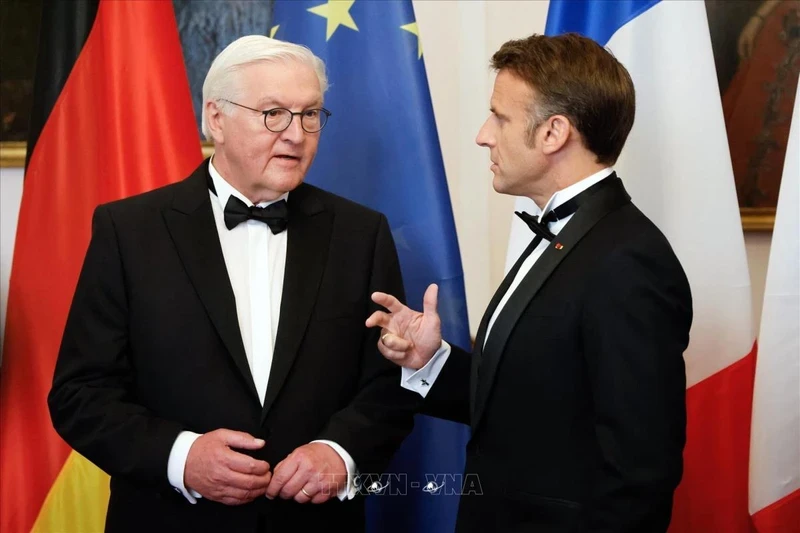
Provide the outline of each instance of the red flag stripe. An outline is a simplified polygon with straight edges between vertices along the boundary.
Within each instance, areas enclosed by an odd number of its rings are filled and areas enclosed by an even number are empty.
[[[788,495],[756,513],[752,517],[753,522],[758,533],[788,533],[800,530],[800,490],[796,490]]]
[[[673,517],[669,532],[674,533],[715,532],[736,533],[749,533],[753,530],[747,507],[751,409],[757,348],[755,343],[747,356],[688,389],[687,394],[687,441],[684,453],[684,477],[676,492]],[[710,412],[714,418],[707,417]]]
[[[52,429],[46,402],[63,327],[89,237],[92,212],[96,205],[147,190],[186,177],[202,158],[171,1],[102,1],[98,9],[95,23],[32,152],[25,179],[10,281],[4,356],[0,392],[0,530],[14,533],[30,530],[46,496],[71,450]]]

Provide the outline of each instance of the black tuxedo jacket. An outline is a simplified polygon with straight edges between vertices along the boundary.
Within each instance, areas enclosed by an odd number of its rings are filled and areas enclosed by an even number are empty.
[[[362,473],[380,473],[411,428],[419,396],[400,388],[400,369],[383,358],[376,349],[378,330],[365,328],[365,320],[376,308],[369,298],[373,290],[403,295],[399,263],[385,216],[304,183],[291,193],[284,288],[272,366],[263,409],[251,376],[238,325],[235,303],[210,204],[207,159],[189,178],[154,191],[98,207],[94,215],[92,236],[66,325],[49,400],[54,427],[71,446],[112,476],[106,527],[111,531],[314,531],[338,523],[356,532],[364,528],[363,496],[342,503],[335,497],[323,505],[301,505],[291,501],[259,499],[247,505],[230,507],[203,499],[193,506],[168,485],[167,460],[175,439],[182,429],[203,433],[224,427],[267,439],[265,449],[250,453],[274,466],[295,448],[316,439],[331,439],[347,450]]]
[[[473,432],[467,451],[466,473],[475,475],[460,503],[458,532],[609,532],[665,532],[670,521],[672,496],[682,474],[682,452],[685,440],[685,374],[683,353],[688,343],[692,306],[689,285],[680,264],[662,233],[632,204],[619,179],[613,174],[580,208],[542,254],[498,316],[487,340],[485,327],[511,279],[506,279],[485,313],[471,356],[456,347],[429,392],[424,407],[429,414],[470,424]]]

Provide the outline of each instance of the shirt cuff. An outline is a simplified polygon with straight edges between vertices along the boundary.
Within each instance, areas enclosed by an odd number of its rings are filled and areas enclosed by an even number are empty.
[[[202,498],[200,494],[193,490],[185,488],[184,479],[185,466],[189,451],[195,440],[202,435],[188,431],[182,431],[175,440],[168,459],[168,480],[177,492],[181,493],[190,503],[195,504],[197,499]]]
[[[327,440],[316,440],[311,442],[317,442],[326,444],[333,448],[342,459],[345,464],[347,472],[347,481],[346,485],[338,490],[337,496],[340,501],[344,501],[346,499],[351,500],[356,494],[356,485],[355,480],[358,474],[354,460],[347,451],[335,442]]]
[[[416,392],[425,398],[441,371],[451,352],[451,347],[446,341],[442,340],[441,346],[428,362],[427,364],[418,370],[402,367],[401,386],[406,389]]]

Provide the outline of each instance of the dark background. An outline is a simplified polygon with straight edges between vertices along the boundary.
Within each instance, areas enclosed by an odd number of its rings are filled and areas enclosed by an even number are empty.
[[[225,46],[240,36],[251,34],[269,35],[273,0],[173,0],[174,6],[199,133],[203,80],[212,60]],[[41,13],[43,6],[42,0],[0,0],[0,118],[0,141],[26,141],[32,103],[33,83],[36,61]]]

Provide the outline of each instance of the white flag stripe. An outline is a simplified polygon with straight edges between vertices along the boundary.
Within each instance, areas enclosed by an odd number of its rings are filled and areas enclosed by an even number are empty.
[[[768,267],[760,331],[754,393],[751,441],[749,511],[754,514],[800,488],[800,84],[795,102],[779,196]]]

